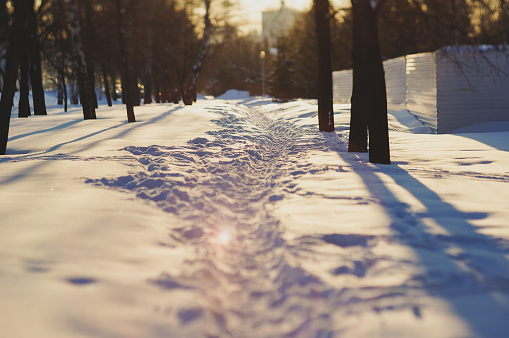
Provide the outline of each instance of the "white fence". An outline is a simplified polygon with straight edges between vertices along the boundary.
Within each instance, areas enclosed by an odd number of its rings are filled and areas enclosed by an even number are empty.
[[[492,121],[509,121],[509,52],[493,48],[466,46],[461,47],[447,47],[432,53],[426,53],[411,55],[385,61],[384,65],[386,81],[388,106],[388,110],[398,110],[407,109],[413,114],[424,124],[438,133],[446,133],[461,127],[481,122]],[[333,72],[334,103],[350,103],[352,87],[352,70]]]

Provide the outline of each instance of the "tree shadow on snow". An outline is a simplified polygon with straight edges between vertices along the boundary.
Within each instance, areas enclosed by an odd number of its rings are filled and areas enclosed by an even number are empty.
[[[126,127],[108,139],[112,139],[121,138],[135,130],[146,125],[156,123],[169,116],[176,111],[185,108],[182,106],[178,106],[152,118],[147,120],[140,119],[134,123],[122,122],[116,125],[94,131],[82,136],[53,145],[43,152],[35,153],[25,153],[21,156],[17,156],[12,158],[7,157],[9,154],[13,155],[14,151],[7,149],[6,157],[0,158],[0,162],[43,159],[46,160],[56,160],[71,159],[70,155],[76,154],[100,143],[104,140],[101,138],[91,143],[86,143],[82,148],[67,154],[47,154],[57,150],[63,146],[75,143],[117,128]],[[11,183],[30,174],[47,163],[44,161],[37,161],[31,166],[27,167],[16,175],[7,178],[0,182],[0,184]],[[64,124],[43,130],[16,136],[10,140],[46,132],[49,132],[64,128],[85,120],[81,119],[64,123]],[[100,123],[100,119],[94,122]]]
[[[413,250],[424,270],[423,274],[413,276],[414,282],[426,291],[429,295],[446,301],[457,316],[463,319],[464,323],[470,327],[473,336],[484,337],[494,335],[503,336],[509,329],[509,262],[506,257],[509,253],[507,242],[482,234],[469,221],[487,217],[486,213],[473,213],[459,211],[452,205],[441,199],[440,196],[396,164],[374,168],[366,163],[352,160],[351,154],[339,153],[340,156],[352,165],[355,171],[363,180],[367,188],[385,209],[387,213],[392,219],[391,227],[399,241]],[[410,205],[393,194],[386,184],[376,175],[378,171],[390,176],[398,186],[404,189],[424,205],[427,210],[423,213],[413,213]],[[432,233],[421,220],[430,219],[443,229],[443,234]]]

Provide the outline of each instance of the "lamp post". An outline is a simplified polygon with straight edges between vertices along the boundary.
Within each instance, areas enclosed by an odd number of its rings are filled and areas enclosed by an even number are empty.
[[[262,96],[265,96],[265,51],[261,51],[260,54],[261,63],[262,77]]]

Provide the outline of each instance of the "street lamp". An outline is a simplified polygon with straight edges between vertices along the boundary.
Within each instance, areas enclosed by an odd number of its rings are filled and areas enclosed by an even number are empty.
[[[262,96],[265,96],[265,51],[261,51],[260,54],[261,63],[262,75]]]

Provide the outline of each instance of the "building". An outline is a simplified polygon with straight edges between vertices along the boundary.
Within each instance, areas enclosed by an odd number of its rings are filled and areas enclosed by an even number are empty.
[[[387,91],[388,109],[393,110],[407,109],[423,123],[437,133],[447,133],[455,129],[480,122],[497,121],[509,121],[509,55],[509,51],[489,46],[459,46],[455,47],[446,47],[434,52],[410,55],[385,61],[384,65]],[[333,73],[335,103],[349,103],[351,95],[352,71],[348,70]]]
[[[286,34],[293,24],[296,17],[299,13],[299,11],[289,8],[285,6],[284,0],[282,0],[280,9],[267,11],[262,12],[262,38],[268,42],[270,48],[275,48],[277,45],[277,38]]]

